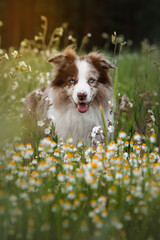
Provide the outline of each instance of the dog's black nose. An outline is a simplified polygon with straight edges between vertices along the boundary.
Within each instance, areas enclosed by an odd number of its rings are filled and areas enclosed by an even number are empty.
[[[82,101],[86,99],[87,95],[87,93],[85,92],[80,92],[76,94],[78,95],[77,96],[80,101]]]

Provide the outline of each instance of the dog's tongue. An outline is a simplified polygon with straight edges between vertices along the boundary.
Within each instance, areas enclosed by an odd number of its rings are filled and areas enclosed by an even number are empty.
[[[88,109],[88,105],[85,103],[80,103],[82,104],[78,104],[77,108],[79,112],[83,113],[87,111]]]

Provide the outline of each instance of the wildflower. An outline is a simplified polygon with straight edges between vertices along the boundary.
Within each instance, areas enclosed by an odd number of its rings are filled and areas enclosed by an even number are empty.
[[[13,194],[11,194],[9,198],[9,199],[11,202],[16,201],[17,201],[17,197]]]
[[[31,147],[29,150],[28,148],[26,152],[25,150],[24,159],[30,159],[33,155],[33,149]]]
[[[128,185],[130,183],[130,179],[128,175],[125,175],[123,178],[124,184]]]
[[[68,211],[69,210],[71,210],[72,206],[70,202],[69,201],[65,201],[63,204],[63,208]]]
[[[27,150],[32,148],[31,144],[29,143],[25,145],[25,149]]]
[[[70,220],[66,219],[62,221],[62,227],[64,228],[68,228],[69,226],[69,221]]]
[[[7,53],[6,52],[4,56],[5,58],[5,59],[9,60],[9,57]]]
[[[15,51],[11,53],[12,55],[15,59],[19,57],[20,56],[18,52],[19,51],[13,50]]]
[[[44,124],[45,123],[41,120],[40,120],[38,121],[37,122],[37,126],[42,127]]]
[[[68,138],[67,141],[68,144],[72,144],[73,143],[73,139],[72,138]]]
[[[136,141],[140,141],[141,139],[141,135],[138,133],[136,133],[133,137],[134,140]]]
[[[76,213],[74,212],[71,213],[71,218],[73,221],[77,221],[78,217]]]
[[[13,161],[17,162],[21,162],[22,158],[21,152],[17,152],[19,153],[14,153],[14,155],[12,157]]]
[[[9,175],[6,175],[5,179],[8,183],[8,181],[12,181],[14,177],[12,174],[7,174]]]
[[[39,90],[38,90],[35,92],[36,96],[36,100],[39,101],[40,101],[41,98],[43,94],[43,91]]]
[[[129,202],[132,200],[132,195],[130,194],[129,193],[126,197],[126,201]]]
[[[44,132],[46,135],[50,134],[51,130],[50,126],[44,130]]]
[[[5,206],[0,206],[0,215],[3,215],[5,212]]]
[[[41,161],[38,166],[37,169],[38,171],[42,172],[47,170],[48,168],[49,167],[47,162]]]
[[[46,105],[47,110],[53,103],[53,102],[52,98],[50,98],[46,97],[45,99]]]
[[[122,179],[122,173],[119,171],[117,171],[116,174],[116,179]]]
[[[57,177],[57,178],[59,182],[63,182],[64,180],[64,175],[61,173],[59,173]]]
[[[78,168],[76,173],[76,177],[81,178],[83,178],[84,172],[82,168]]]
[[[115,186],[111,186],[108,190],[108,194],[112,194],[111,195],[116,193],[116,189]]]
[[[134,213],[136,213],[136,214],[140,212],[140,205],[136,205],[134,209]]]
[[[127,135],[124,131],[120,131],[119,134],[119,138],[124,139]]]
[[[111,172],[107,173],[103,176],[105,177],[107,181],[113,181],[113,177]]]
[[[101,215],[104,219],[105,218],[108,216],[108,212],[105,208],[103,211],[102,209]]]
[[[123,224],[117,219],[119,218],[113,217],[111,222],[114,227],[118,230],[121,230],[123,228]]]
[[[63,239],[66,240],[70,240],[71,238],[70,233],[66,232],[64,232],[62,236]]]
[[[80,140],[77,144],[78,149],[79,148],[83,146],[83,142],[81,141]]]
[[[51,209],[52,212],[56,212],[58,208],[58,205],[56,204],[54,204]]]
[[[27,70],[31,71],[31,67],[30,66],[26,66],[28,65],[23,61],[20,61],[17,66],[17,69],[21,71],[29,71]]]
[[[51,226],[50,226],[49,222],[47,222],[43,223],[43,225],[41,227],[41,231],[44,232],[49,231]]]
[[[130,221],[131,219],[131,213],[129,211],[125,213],[124,218],[126,221]]]
[[[151,134],[149,139],[151,143],[155,143],[156,141],[156,135],[157,134],[153,133]]]
[[[49,170],[50,172],[55,173],[56,171],[56,167],[52,165]]]
[[[108,132],[111,133],[115,132],[114,131],[114,126],[111,126],[111,124],[108,128]]]
[[[68,199],[72,200],[73,199],[75,198],[75,193],[73,191],[68,194]]]
[[[81,222],[81,227],[80,228],[82,232],[86,232],[88,229],[87,222],[85,220]]]
[[[140,169],[136,168],[133,170],[133,175],[136,177],[140,177],[142,174]]]

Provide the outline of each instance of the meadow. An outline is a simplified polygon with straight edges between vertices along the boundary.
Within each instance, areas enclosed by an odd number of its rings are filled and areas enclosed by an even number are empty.
[[[98,239],[121,240],[156,240],[160,239],[160,157],[159,153],[160,137],[160,56],[158,46],[152,45],[146,40],[142,42],[141,49],[134,51],[129,47],[130,44],[114,33],[111,38],[114,51],[109,51],[107,47],[108,41],[107,36],[105,46],[101,51],[118,67],[111,72],[114,89],[113,95],[114,129],[113,137],[111,142],[98,142],[95,137],[96,145],[88,148],[80,141],[75,147],[70,137],[66,143],[58,142],[53,129],[49,129],[52,134],[52,138],[47,137],[43,139],[34,138],[34,145],[25,141],[25,131],[23,125],[23,115],[22,111],[25,96],[33,90],[51,83],[53,66],[46,61],[49,57],[60,50],[60,43],[65,26],[54,30],[48,44],[46,44],[46,37],[45,18],[42,18],[43,24],[43,32],[33,40],[24,40],[18,49],[11,48],[7,51],[0,48],[0,152],[0,240],[20,239],[33,240],[41,239],[70,240],[86,239],[91,240]],[[85,47],[89,42],[90,34],[83,38],[80,46],[77,50],[79,54],[85,53]],[[76,44],[76,40],[73,36],[69,35],[63,47],[69,43]]]

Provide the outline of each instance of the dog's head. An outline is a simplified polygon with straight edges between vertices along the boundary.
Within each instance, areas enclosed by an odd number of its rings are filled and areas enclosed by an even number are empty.
[[[73,103],[79,112],[83,113],[87,111],[90,105],[94,100],[100,85],[104,87],[104,88],[108,87],[112,85],[108,72],[110,68],[115,68],[115,66],[111,63],[101,54],[95,53],[91,53],[85,56],[78,57],[72,49],[68,48],[65,51],[50,58],[48,62],[52,62],[55,66],[55,76],[52,82],[52,87],[57,88],[63,89],[66,95]]]

